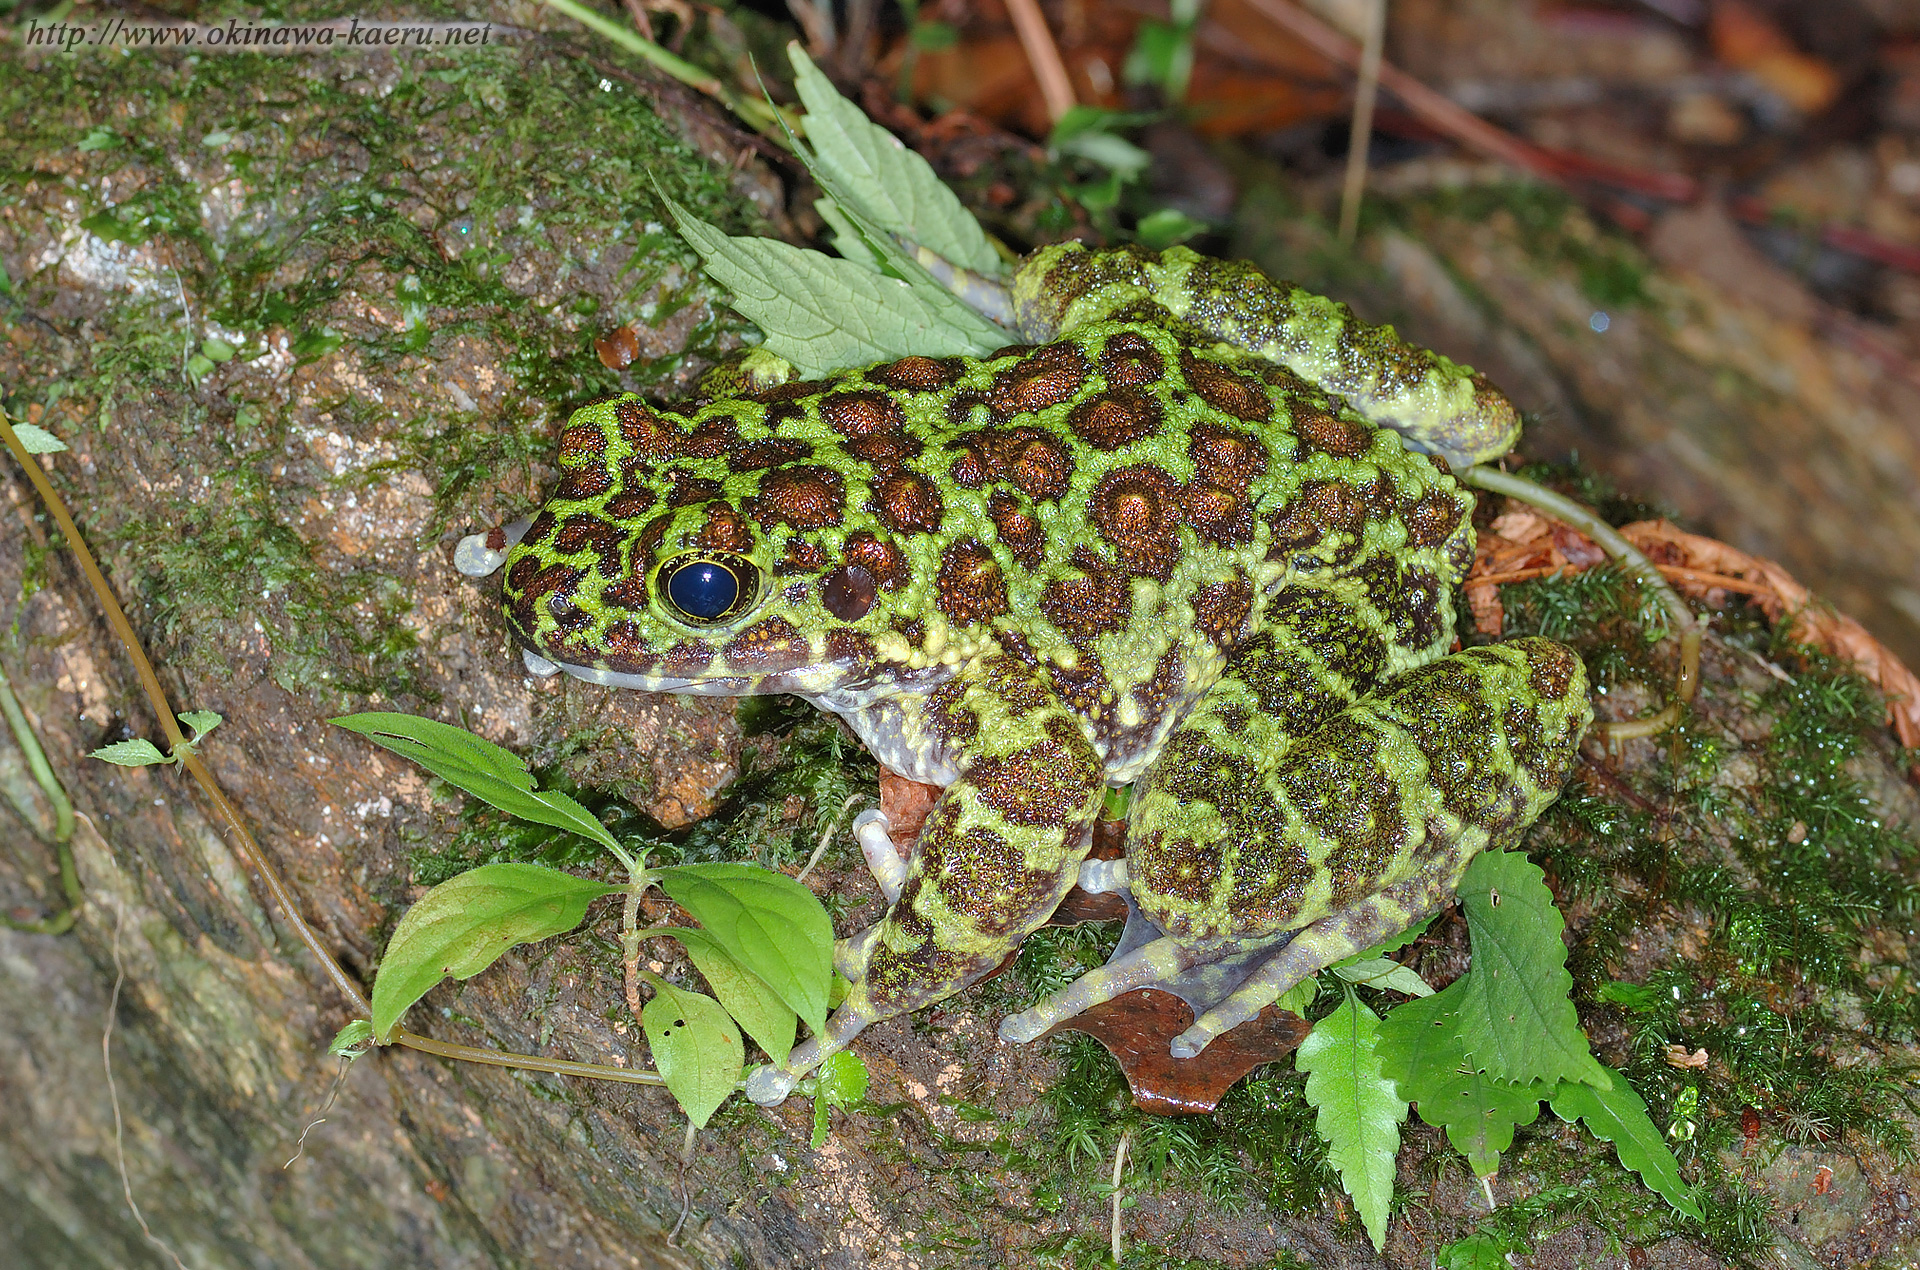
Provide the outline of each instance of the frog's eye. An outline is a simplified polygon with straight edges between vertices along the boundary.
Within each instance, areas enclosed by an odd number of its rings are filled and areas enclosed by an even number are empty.
[[[757,591],[758,571],[752,563],[739,556],[722,552],[697,552],[676,557],[662,565],[657,575],[656,589],[675,615],[690,624],[709,624],[723,621],[739,613],[751,602]]]

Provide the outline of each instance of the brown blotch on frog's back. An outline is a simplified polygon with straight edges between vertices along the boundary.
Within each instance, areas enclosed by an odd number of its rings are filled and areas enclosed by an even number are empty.
[[[1054,736],[1003,756],[987,755],[977,757],[968,772],[968,783],[982,803],[1012,824],[1031,828],[1058,827],[1083,814],[1091,793],[1099,783],[1099,773],[1077,731],[1072,738],[1078,745],[1066,745]]]
[[[1358,420],[1341,418],[1320,401],[1300,393],[1292,402],[1292,430],[1298,441],[1295,462],[1304,462],[1316,452],[1345,459],[1361,458],[1372,449],[1376,439],[1376,429]]]
[[[1085,547],[1078,547],[1073,554],[1070,563],[1085,576],[1078,578],[1060,578],[1049,582],[1043,589],[1040,602],[1042,614],[1065,634],[1076,647],[1083,648],[1099,636],[1123,628],[1132,614],[1132,592],[1127,574],[1111,566]]]
[[[1271,458],[1267,444],[1251,432],[1222,424],[1201,421],[1189,431],[1187,450],[1198,475],[1211,482],[1242,492],[1267,471]]]
[[[945,516],[944,502],[936,486],[924,476],[910,472],[897,472],[884,477],[875,489],[870,509],[883,526],[896,533],[909,534],[933,533],[942,527]]]
[[[845,497],[844,480],[839,473],[827,467],[811,465],[793,465],[772,469],[762,477],[759,490],[746,504],[746,510],[764,530],[782,523],[799,530],[810,530],[839,524],[844,514]]]
[[[769,438],[745,443],[727,452],[725,460],[730,471],[737,473],[769,469],[812,457],[815,450],[810,443],[792,439]]]
[[[894,473],[918,457],[923,449],[921,442],[905,435],[877,434],[850,439],[845,448],[849,455],[872,466],[877,473],[884,475]]]
[[[981,721],[966,700],[967,684],[960,679],[952,679],[935,687],[927,696],[925,715],[928,728],[937,739],[950,743],[966,743],[979,735]]]
[[[1129,864],[1141,909],[1170,935],[1212,934],[1216,932],[1195,932],[1191,914],[1211,902],[1226,866],[1224,842],[1199,843],[1189,839],[1173,839],[1163,829],[1148,832],[1139,844],[1129,844]],[[1167,909],[1161,901],[1170,899],[1180,907]]]
[[[1304,484],[1294,498],[1271,514],[1268,519],[1274,543],[1268,557],[1274,558],[1316,547],[1333,534],[1345,535],[1345,539],[1326,562],[1336,565],[1349,561],[1359,548],[1366,518],[1366,504],[1357,490],[1343,480],[1311,480]]]
[[[864,633],[846,628],[834,628],[827,633],[827,659],[836,665],[870,667],[877,665],[880,659],[872,639]]]
[[[725,551],[745,555],[753,551],[754,539],[746,518],[730,504],[716,504],[710,506],[707,518],[699,532],[695,535],[690,545],[699,549]]]
[[[921,839],[922,875],[935,878],[946,907],[968,919],[978,933],[995,938],[1033,924],[1036,911],[1054,895],[1058,880],[1055,874],[1026,868],[1024,853],[1002,835],[984,826],[971,826],[955,839],[939,836]]]
[[[1350,604],[1328,591],[1315,587],[1289,587],[1274,598],[1267,608],[1265,624],[1269,631],[1283,631],[1285,639],[1305,646],[1321,659],[1327,670],[1344,678],[1357,691],[1363,692],[1377,680],[1387,664],[1389,650],[1383,637],[1363,620]],[[1322,676],[1317,672],[1309,672],[1308,680],[1316,683]],[[1281,712],[1263,701],[1263,708],[1272,714]]]
[[[651,647],[638,623],[623,619],[607,623],[600,640],[604,650],[602,659],[610,669],[620,673],[637,674],[650,674],[657,663]]]
[[[609,492],[613,486],[613,476],[605,467],[584,467],[566,471],[552,496],[552,500],[583,501],[596,499]]]
[[[1407,546],[1414,548],[1431,548],[1446,542],[1460,526],[1467,510],[1460,495],[1447,489],[1435,487],[1405,505],[1400,514],[1407,531]]]
[[[538,631],[543,616],[557,618],[564,612],[576,611],[571,598],[584,574],[583,570],[561,563],[541,565],[532,557],[525,557],[520,563],[534,562],[538,567],[521,581],[517,582],[510,576],[507,585],[518,593],[509,606],[509,613],[514,623],[524,635],[530,638]]]
[[[1117,469],[1106,474],[1088,497],[1088,516],[1106,541],[1113,546],[1120,564],[1137,574],[1167,582],[1181,554],[1177,533],[1181,520],[1182,497],[1179,482],[1162,468],[1142,465]]]
[[[1548,701],[1559,701],[1565,697],[1580,666],[1579,655],[1565,645],[1539,637],[1529,637],[1519,642],[1529,661],[1529,683],[1536,694]]]
[[[990,400],[995,409],[1008,416],[1044,410],[1072,399],[1085,384],[1089,371],[1087,358],[1076,344],[1056,343],[1038,350],[995,375]]]
[[[1253,540],[1255,526],[1252,505],[1242,491],[1196,478],[1185,490],[1183,498],[1187,520],[1198,536],[1208,542],[1225,547],[1242,546]]]
[[[1084,443],[1102,451],[1112,451],[1157,434],[1164,426],[1164,410],[1159,400],[1152,395],[1136,388],[1120,387],[1109,389],[1078,404],[1068,413],[1067,426]]]
[[[552,550],[557,553],[572,556],[589,549],[598,557],[601,574],[610,577],[618,576],[621,571],[621,550],[627,537],[617,526],[590,513],[581,512],[568,515],[553,535]]]
[[[866,379],[898,392],[934,392],[949,386],[961,377],[964,369],[957,359],[935,359],[923,356],[910,356],[894,362],[875,367],[866,372]]]
[[[1227,648],[1239,642],[1251,614],[1253,590],[1243,571],[1235,566],[1232,578],[1200,587],[1193,595],[1195,628],[1218,647]]]
[[[557,462],[562,469],[589,467],[604,464],[607,447],[606,429],[599,421],[572,423],[561,434]]]
[[[1266,423],[1273,418],[1273,401],[1266,386],[1255,377],[1244,375],[1216,362],[1195,355],[1192,351],[1183,349],[1181,353],[1181,369],[1188,386],[1213,408],[1246,423]]]
[[[722,483],[713,479],[694,476],[683,470],[677,469],[668,474],[673,486],[664,502],[670,510],[716,500],[722,495]],[[608,512],[617,519],[636,519],[647,512],[656,498],[651,490],[636,485],[628,491],[616,496],[608,504]],[[626,514],[620,509],[627,506],[630,499],[640,499],[633,514]]]
[[[1099,355],[1100,368],[1109,391],[1121,388],[1138,388],[1158,382],[1165,373],[1165,360],[1153,341],[1138,332],[1121,331],[1108,336]]]
[[[958,452],[949,470],[949,478],[960,487],[976,489],[989,484],[1008,484],[1037,501],[1057,499],[1069,490],[1075,466],[1070,449],[1048,430],[1030,426],[981,428],[961,434],[949,443],[948,449]]]
[[[997,490],[989,496],[987,511],[1000,542],[1008,548],[1017,563],[1028,569],[1036,569],[1043,563],[1046,541],[1044,531],[1038,519],[1026,509],[1012,493],[1004,490]]]
[[[1485,683],[1471,667],[1451,658],[1410,671],[1395,682],[1389,700],[1392,713],[1428,757],[1428,780],[1441,794],[1442,806],[1463,820],[1474,822],[1480,820],[1507,779],[1508,766],[1499,729],[1499,718],[1486,696]]]
[[[882,391],[861,391],[837,392],[823,398],[819,404],[821,418],[841,436],[850,439],[875,435],[896,434],[903,430],[905,416],[898,403]]]
[[[949,619],[962,626],[986,622],[1009,611],[1006,583],[991,550],[977,539],[967,538],[952,543],[942,555],[936,579],[937,606]]]
[[[861,530],[849,535],[842,549],[842,558],[846,564],[862,567],[872,576],[882,590],[895,590],[907,580],[909,571],[905,556],[894,543],[879,539],[869,531]]]

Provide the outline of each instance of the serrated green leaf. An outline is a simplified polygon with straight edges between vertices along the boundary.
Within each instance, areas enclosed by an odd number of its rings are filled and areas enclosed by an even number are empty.
[[[574,799],[557,791],[539,791],[525,762],[515,754],[467,731],[437,721],[399,713],[369,712],[329,720],[413,761],[462,790],[516,817],[566,830],[602,844],[624,859],[627,854],[600,822]]]
[[[1613,1088],[1604,1090],[1583,1083],[1563,1081],[1550,1095],[1554,1112],[1564,1121],[1580,1120],[1596,1137],[1612,1143],[1622,1164],[1638,1173],[1650,1188],[1664,1198],[1677,1211],[1696,1220],[1704,1220],[1703,1212],[1679,1173],[1678,1164],[1657,1127],[1651,1121],[1642,1098],[1620,1074],[1609,1069]]]
[[[196,744],[224,721],[223,716],[216,712],[205,710],[196,710],[182,713],[178,716],[178,720],[193,729],[193,740]]]
[[[1573,1080],[1606,1088],[1611,1080],[1593,1055],[1570,998],[1572,979],[1565,967],[1564,923],[1540,869],[1519,852],[1496,851],[1479,854],[1464,876],[1457,892],[1468,922],[1472,948],[1471,971],[1458,982],[1464,989],[1457,1011],[1462,1041],[1468,1053],[1495,1079],[1520,1086],[1539,1079],[1551,1086],[1561,1080]]]
[[[840,1050],[829,1056],[819,1070],[816,1096],[813,1103],[814,1125],[810,1146],[817,1151],[826,1143],[829,1121],[829,1109],[836,1106],[844,1108],[865,1097],[869,1078],[865,1063],[852,1050]]]
[[[391,938],[377,974],[371,1002],[374,1034],[384,1044],[403,1012],[445,977],[466,979],[486,968],[511,947],[571,931],[583,920],[588,903],[617,887],[541,866],[521,863],[496,863],[474,868],[434,887],[405,913]]]
[[[972,323],[956,323],[908,283],[862,265],[768,239],[730,237],[669,199],[665,202],[684,238],[701,257],[707,273],[730,293],[732,306],[764,331],[766,349],[792,363],[803,376],[820,377],[839,369],[911,356],[984,355],[1005,342],[998,330],[975,315]]]
[[[1355,961],[1339,963],[1331,968],[1336,976],[1348,982],[1380,990],[1389,989],[1417,997],[1431,996],[1434,991],[1417,972],[1384,956]]]
[[[868,244],[858,229],[831,198],[823,197],[815,200],[815,209],[833,232],[833,246],[842,257],[877,273],[883,270],[883,260]]]
[[[738,1029],[717,1002],[703,994],[678,988],[657,976],[641,972],[656,989],[656,996],[643,1008],[641,1021],[657,1068],[678,1103],[696,1127],[704,1127],[716,1109],[738,1086],[744,1061],[744,1048]]]
[[[1459,1008],[1465,998],[1468,973],[1442,992],[1396,1006],[1381,1023],[1378,1049],[1383,1073],[1394,1082],[1399,1095],[1413,1102],[1425,1123],[1446,1129],[1450,1141],[1466,1156],[1478,1175],[1486,1176],[1497,1170],[1498,1153],[1510,1146],[1515,1125],[1533,1122],[1545,1087],[1518,1086],[1489,1079],[1482,1064],[1467,1054],[1459,1024]]]
[[[832,963],[833,938],[831,921],[820,902],[803,885],[780,873],[745,864],[682,865],[659,871],[658,882],[667,895],[693,915],[705,932],[744,968],[761,979],[818,1034],[824,1030]]]
[[[1380,1025],[1378,1048],[1384,1074],[1395,1081],[1402,1096],[1417,1101],[1428,1082],[1475,1065],[1460,1040],[1456,1012],[1464,993],[1460,979],[1441,992],[1397,1005],[1387,1014]]]
[[[806,110],[805,128],[815,165],[841,187],[833,196],[848,201],[880,230],[927,248],[950,263],[991,277],[1005,273],[1005,267],[977,221],[921,156],[867,118],[856,105],[842,97],[796,41],[787,47],[795,72],[795,88]]]
[[[1659,992],[1652,988],[1623,981],[1611,980],[1599,986],[1596,996],[1602,1001],[1618,1005],[1634,1013],[1646,1013],[1658,1008],[1660,1004]]]
[[[796,1038],[797,1014],[758,976],[740,965],[707,931],[697,929],[667,928],[656,932],[678,938],[722,1005],[748,1035],[761,1045],[776,1065],[785,1063]]]
[[[66,451],[70,448],[52,433],[36,425],[25,423],[15,423],[12,428],[24,448],[31,454],[57,453]]]
[[[372,1024],[366,1019],[354,1019],[339,1030],[328,1046],[327,1052],[330,1056],[352,1058],[360,1056],[373,1041]]]
[[[1393,1190],[1394,1164],[1399,1146],[1399,1126],[1406,1118],[1408,1105],[1381,1071],[1376,1050],[1379,1019],[1348,990],[1344,1004],[1314,1026],[1296,1052],[1296,1069],[1308,1074],[1304,1093],[1309,1104],[1317,1108],[1316,1130],[1329,1147],[1329,1156],[1378,1250],[1383,1247]]]
[[[117,765],[130,767],[170,763],[174,761],[143,737],[119,742],[93,750],[89,756]]]

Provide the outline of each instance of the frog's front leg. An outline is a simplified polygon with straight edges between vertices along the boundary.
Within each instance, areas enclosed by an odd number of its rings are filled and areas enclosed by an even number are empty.
[[[930,811],[908,861],[897,898],[878,926],[842,946],[861,961],[850,991],[822,1034],[794,1050],[785,1065],[756,1068],[747,1082],[748,1097],[767,1106],[783,1100],[795,1081],[874,1022],[933,1003],[996,969],[1027,934],[1045,922],[1073,884],[1104,794],[1101,761],[1066,704],[1028,668],[998,652],[976,658],[935,691],[921,716],[960,773]]]

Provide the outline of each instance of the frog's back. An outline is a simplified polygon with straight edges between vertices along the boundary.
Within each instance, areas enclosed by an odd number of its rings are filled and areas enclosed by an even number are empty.
[[[996,645],[1043,671],[1084,721],[1116,781],[1150,760],[1174,720],[1217,678],[1228,654],[1300,585],[1345,578],[1345,597],[1408,666],[1438,655],[1452,627],[1446,594],[1471,556],[1470,501],[1439,468],[1278,365],[1196,341],[1159,321],[1097,322],[1043,348],[1015,347],[983,359],[914,357],[680,412],[651,412],[631,398],[576,438],[595,453],[584,516],[613,521],[633,548],[623,570],[643,574],[664,520],[708,512],[687,543],[751,542],[770,578],[766,614],[814,641],[816,662],[826,633],[839,659],[860,665],[863,684],[892,673],[925,675]],[[572,583],[599,614],[617,588],[585,575]],[[552,506],[528,539],[552,538],[568,510]],[[579,562],[591,576],[600,563],[587,551]]]

